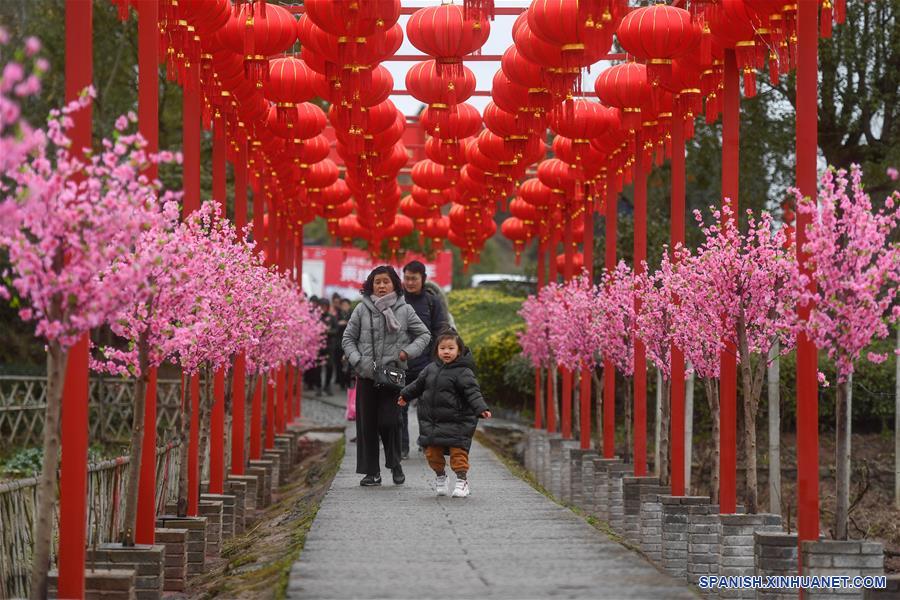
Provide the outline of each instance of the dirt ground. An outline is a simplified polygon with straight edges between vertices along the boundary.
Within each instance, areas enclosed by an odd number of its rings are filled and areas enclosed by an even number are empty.
[[[852,440],[852,461],[850,534],[853,539],[865,538],[882,542],[885,547],[885,569],[887,573],[900,572],[900,510],[896,506],[893,495],[894,483],[894,435],[870,434],[854,434]],[[825,536],[830,538],[833,528],[835,495],[834,460],[834,433],[820,433],[820,523]],[[796,438],[794,434],[782,434],[782,514],[790,531],[796,529]],[[694,446],[691,494],[708,495],[713,447],[711,440],[699,440]],[[485,435],[506,454],[521,462],[523,450],[523,433],[512,429],[491,426],[483,428]],[[768,465],[765,453],[761,451],[759,463],[759,496],[761,509],[769,508]],[[738,502],[743,492],[742,463],[739,463]],[[762,449],[767,448],[767,440],[761,439],[758,446]]]
[[[273,503],[262,512],[243,535],[234,538],[225,543],[221,557],[207,562],[207,572],[190,580],[188,584],[189,594],[166,594],[169,599],[199,599],[216,598],[266,600],[284,598],[290,569],[302,550],[308,532],[322,499],[337,471],[344,451],[343,429],[318,429],[309,432],[301,438],[303,457],[291,474],[288,483],[273,493]]]

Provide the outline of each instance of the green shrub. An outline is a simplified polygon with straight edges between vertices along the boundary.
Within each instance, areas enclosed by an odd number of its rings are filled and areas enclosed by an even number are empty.
[[[5,476],[18,478],[27,477],[31,477],[39,474],[42,466],[43,450],[40,448],[27,448],[19,451],[12,455],[4,465],[3,470]]]
[[[449,307],[461,335],[473,353],[482,390],[488,402],[510,408],[522,409],[528,406],[529,399],[533,394],[533,371],[525,359],[520,357],[521,350],[516,334],[524,327],[524,323],[517,313],[525,297],[493,289],[465,289],[451,292],[448,297]]]

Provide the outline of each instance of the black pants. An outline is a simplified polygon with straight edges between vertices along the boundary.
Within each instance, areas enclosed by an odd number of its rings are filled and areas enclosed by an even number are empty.
[[[400,433],[398,425],[400,421],[400,408],[397,404],[398,396],[396,392],[375,387],[372,379],[358,378],[356,395],[357,463],[356,473],[371,475],[380,473],[379,458],[379,437],[384,448],[386,468],[390,469],[400,464]]]

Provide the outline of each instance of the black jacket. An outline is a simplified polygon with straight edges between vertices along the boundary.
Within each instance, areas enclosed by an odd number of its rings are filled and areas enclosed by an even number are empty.
[[[408,360],[408,371],[414,376],[418,375],[431,361],[436,337],[447,325],[447,317],[440,300],[424,288],[419,294],[404,293],[405,302],[412,306],[420,320],[425,324],[431,335],[429,346],[418,358]]]
[[[418,404],[419,435],[418,442],[420,446],[438,446],[464,448],[468,451],[481,413],[489,409],[483,397],[477,380],[474,374],[474,360],[468,349],[465,354],[452,363],[446,365],[436,357],[421,373],[416,380],[405,387],[400,394],[406,400],[422,396]]]

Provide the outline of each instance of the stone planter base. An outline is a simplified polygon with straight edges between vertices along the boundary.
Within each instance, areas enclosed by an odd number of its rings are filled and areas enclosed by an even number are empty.
[[[588,461],[597,454],[590,450],[585,450],[580,448],[580,442],[574,442],[576,447],[568,450],[568,474],[567,483],[563,485],[565,492],[564,501],[583,509],[584,501],[583,472],[582,462]]]
[[[221,494],[201,493],[201,501],[220,502],[222,507],[221,541],[223,542],[234,536],[234,531],[235,509],[236,498],[229,494]]]
[[[245,524],[252,516],[253,512],[257,509],[258,485],[258,476],[246,474],[248,475],[229,475],[226,479],[227,483],[243,484],[244,488],[244,518]]]
[[[125,547],[118,543],[102,544],[95,549],[90,547],[86,549],[85,565],[89,568],[110,570],[117,569],[128,569],[134,571],[134,595],[137,600],[159,600],[162,596],[164,584],[164,560],[165,546],[159,544]]]
[[[662,556],[661,565],[664,571],[675,577],[682,579],[687,579],[688,557],[688,548],[690,528],[690,513],[693,506],[708,506],[710,501],[709,496],[676,496],[666,495],[660,497],[661,509],[661,534]]]
[[[274,448],[266,451],[266,454],[280,457],[278,465],[279,469],[278,485],[280,486],[286,483],[293,464],[293,452],[291,448],[291,440],[276,436]]]
[[[135,574],[133,569],[85,569],[85,600],[135,600]],[[48,573],[48,598],[55,600],[58,596],[57,590],[58,576],[58,571],[54,570]]]
[[[755,575],[754,534],[758,532],[781,533],[781,515],[760,513],[758,514],[732,514],[719,516],[719,553],[718,576],[751,576]],[[743,589],[731,589],[721,588],[719,592],[719,598],[734,598],[751,599],[756,598],[756,590],[751,588]]]
[[[644,499],[655,499],[658,495],[670,493],[670,487],[659,485],[659,478],[650,476],[625,476],[623,481],[624,527],[624,535],[631,543],[639,546],[641,542],[640,517],[641,513],[641,504]]]
[[[633,467],[629,464],[620,463],[610,465],[608,470],[607,487],[608,521],[611,528],[620,535],[624,535],[625,529],[625,514],[623,481],[626,476],[631,476]]]
[[[243,533],[245,529],[245,521],[246,483],[239,481],[232,481],[226,480],[224,487],[226,494],[234,497],[234,524],[233,535],[239,535]]]
[[[609,472],[612,465],[623,465],[621,458],[605,458],[597,457],[592,459],[593,472],[593,483],[594,489],[592,513],[603,521],[609,522],[610,518],[609,509]]]
[[[255,475],[257,478],[257,509],[261,509],[266,507],[271,504],[273,484],[273,474],[275,473],[276,465],[273,461],[260,459],[261,460],[250,460],[246,470],[248,475]]]
[[[164,559],[164,580],[163,591],[169,591],[179,592],[186,590],[187,574],[187,555],[188,529],[155,528],[155,543],[165,546]]]
[[[573,477],[578,476],[581,480],[576,484],[573,483],[573,503],[581,509],[592,515],[594,508],[595,487],[594,482],[594,460],[598,458],[597,452],[593,450],[582,450],[580,457],[580,468],[577,473],[573,469]]]
[[[553,433],[547,433],[543,440],[543,450],[539,459],[540,463],[540,484],[550,492],[552,483],[554,440],[562,441],[559,433]],[[558,454],[559,448],[559,442],[556,442],[556,451]]]
[[[223,503],[219,501],[213,501],[201,499],[199,503],[199,514],[207,519],[206,555],[211,556],[220,556],[223,539]]]
[[[854,541],[819,540],[817,541],[804,541],[801,546],[802,558],[802,575],[841,576],[879,576],[884,574],[884,564],[883,545],[877,542],[860,540]],[[821,600],[837,598],[846,599],[864,599],[865,589],[806,589],[803,594],[807,600]]]
[[[864,600],[896,600],[900,599],[900,574],[893,574],[886,577],[886,587],[883,589],[869,589],[864,591]]]
[[[793,576],[798,574],[798,543],[797,534],[793,534],[769,532],[755,532],[754,537],[755,574],[759,576]],[[758,589],[756,596],[757,600],[793,600],[797,598],[797,590],[783,589]]]
[[[163,515],[157,517],[156,528],[179,529],[188,529],[187,540],[187,575],[190,577],[204,572],[206,552],[206,535],[207,521],[205,517],[180,517],[173,515]]]

